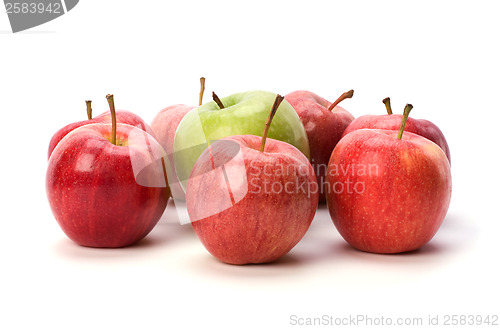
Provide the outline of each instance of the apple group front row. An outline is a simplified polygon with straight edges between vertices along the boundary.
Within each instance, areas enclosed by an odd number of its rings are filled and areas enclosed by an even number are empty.
[[[134,113],[115,110],[113,95],[108,95],[109,111],[92,119],[90,102],[87,102],[88,119],[67,125],[55,133],[49,145],[46,191],[53,214],[64,233],[77,244],[89,247],[112,248],[132,245],[147,236],[161,218],[170,196],[177,202],[185,202],[193,230],[207,250],[220,261],[231,264],[255,264],[272,262],[287,254],[304,236],[314,218],[319,202],[326,202],[331,218],[341,236],[354,248],[372,253],[400,253],[418,249],[431,240],[445,218],[451,197],[450,151],[444,135],[431,121],[408,118],[412,106],[407,104],[403,115],[392,114],[389,99],[383,99],[389,114],[363,116],[356,119],[338,103],[353,96],[352,89],[332,103],[309,91],[298,91],[282,96],[267,91],[251,91],[233,95],[202,104],[202,90],[198,107],[177,104],[160,111],[150,126]]]

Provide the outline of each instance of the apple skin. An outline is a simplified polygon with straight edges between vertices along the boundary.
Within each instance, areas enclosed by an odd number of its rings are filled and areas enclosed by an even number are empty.
[[[75,129],[81,126],[90,124],[99,123],[107,123],[111,124],[111,115],[110,111],[101,114],[95,117],[90,120],[85,120],[69,124],[57,131],[53,136],[49,144],[48,153],[48,157],[49,159],[54,149],[59,142],[61,140],[70,132]],[[137,115],[131,112],[123,110],[116,110],[116,118],[117,122],[121,123],[125,123],[139,128],[153,135],[153,133],[149,125],[144,122],[144,120]]]
[[[358,129],[382,129],[399,131],[402,119],[402,115],[398,114],[387,114],[383,115],[366,115],[356,118],[346,129],[343,134],[344,136]],[[434,142],[442,148],[451,164],[450,150],[444,135],[440,129],[433,122],[423,119],[415,119],[410,117],[407,120],[405,127],[405,132],[415,133],[416,134],[424,137]]]
[[[46,190],[50,206],[56,220],[66,235],[77,244],[90,247],[122,247],[130,245],[144,238],[154,227],[161,217],[166,207],[168,196],[160,159],[165,152],[152,136],[140,129],[126,124],[117,124],[117,145],[110,143],[112,124],[89,124],[74,129],[63,138],[55,148],[49,160],[46,176]]]
[[[168,179],[171,191],[172,197],[177,200],[185,200],[185,194],[179,182],[175,168],[173,152],[173,145],[176,131],[179,124],[186,114],[195,107],[182,104],[175,104],[167,107],[161,110],[154,118],[150,125],[154,135],[167,154],[167,163]]]
[[[208,102],[186,114],[178,126],[174,141],[175,166],[179,179],[185,188],[186,182],[197,159],[206,148],[208,143],[226,137],[236,135],[254,135],[261,136],[271,108],[276,98],[276,93],[256,90],[234,94],[220,99],[226,108],[220,109],[214,101]],[[269,129],[268,137],[286,142],[294,146],[309,158],[309,147],[306,132],[296,112],[288,102],[282,101]]]
[[[409,132],[404,132],[402,140],[397,139],[397,131],[374,129],[360,129],[347,134],[337,145],[332,153],[328,167],[327,182],[331,187],[327,192],[327,203],[330,215],[341,236],[353,247],[363,251],[378,253],[399,253],[418,249],[431,240],[444,220],[450,202],[452,187],[450,165],[445,153],[434,143],[423,137]]]
[[[268,138],[265,145],[265,152],[260,152],[261,137],[250,135],[226,137],[211,144],[201,155],[195,165],[187,184],[186,203],[193,229],[206,249],[220,261],[231,264],[255,264],[272,262],[289,252],[302,238],[310,226],[318,206],[318,188],[314,171],[307,158],[297,149],[288,143]]]
[[[173,144],[177,128],[180,122],[188,112],[196,107],[192,106],[181,104],[176,104],[167,107],[161,110],[154,118],[150,125],[151,128],[157,140],[164,149],[168,155],[173,153]]]
[[[320,189],[319,202],[325,202],[326,192],[324,188],[325,184],[326,169],[333,149],[341,138],[344,131],[350,123],[354,120],[354,116],[346,110],[338,105],[331,111],[327,110],[332,103],[310,91],[300,90],[287,94],[285,98],[297,112],[307,134],[309,143],[311,163],[315,171]]]

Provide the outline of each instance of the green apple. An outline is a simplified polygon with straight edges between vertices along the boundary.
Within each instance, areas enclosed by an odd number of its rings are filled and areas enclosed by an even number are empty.
[[[223,109],[214,100],[188,112],[179,124],[175,135],[173,148],[175,167],[180,182],[185,187],[193,166],[200,155],[211,142],[225,137],[237,135],[252,135],[261,136],[268,117],[276,97],[277,93],[255,90],[231,95],[220,99]],[[268,137],[286,142],[294,146],[309,158],[309,147],[306,132],[295,110],[287,101],[283,101],[280,105],[269,131]]]

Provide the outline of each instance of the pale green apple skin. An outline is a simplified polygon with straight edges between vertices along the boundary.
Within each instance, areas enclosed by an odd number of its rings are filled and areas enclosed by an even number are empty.
[[[277,94],[272,92],[255,90],[247,92],[238,93],[222,98],[221,101],[225,108],[221,109],[213,100],[187,113],[178,126],[174,140],[174,157],[176,170],[181,181],[186,181],[195,163],[199,156],[210,142],[229,136],[240,135],[251,135],[262,136],[267,119]],[[306,132],[295,110],[287,101],[283,100],[274,117],[268,133],[268,137],[286,142],[294,146],[309,158],[309,146]]]

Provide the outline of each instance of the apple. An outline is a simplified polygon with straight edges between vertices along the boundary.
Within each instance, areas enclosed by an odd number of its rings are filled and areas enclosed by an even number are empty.
[[[124,123],[117,123],[112,102],[112,95],[107,95],[112,109],[112,124],[102,123],[87,124],[72,130],[57,144],[48,162],[46,177],[46,190],[50,206],[54,216],[64,233],[77,244],[90,247],[122,247],[130,245],[144,238],[154,227],[161,217],[167,204],[168,192],[161,160],[165,153],[154,137],[139,128]]]
[[[92,118],[92,114],[91,101],[86,101],[87,107],[87,112],[88,120],[81,121],[72,123],[67,125],[56,132],[53,136],[49,144],[48,153],[48,157],[49,159],[53,151],[56,146],[68,133],[77,128],[84,125],[96,123],[111,123],[111,114],[109,111],[101,114],[99,116]],[[131,112],[123,110],[119,110],[115,113],[117,122],[121,123],[125,123],[130,125],[135,126],[149,133],[149,134],[153,134],[151,128],[144,121],[144,120],[137,115]]]
[[[299,90],[287,94],[285,98],[297,112],[307,134],[309,143],[311,163],[315,171],[320,189],[320,194],[319,198],[320,202],[324,202],[326,194],[324,189],[326,188],[325,182],[326,170],[330,156],[335,146],[338,142],[347,126],[354,120],[354,116],[343,108],[337,105],[343,100],[353,96],[353,90],[343,93],[335,102],[331,103],[323,98],[309,91]]]
[[[402,117],[402,115],[392,114],[389,96],[382,101],[386,105],[387,113],[389,114],[383,115],[366,115],[356,118],[346,129],[343,134],[344,136],[356,130],[368,128],[371,129],[380,129],[399,130]],[[451,164],[450,150],[444,135],[437,125],[428,120],[408,118],[405,128],[405,131],[417,134],[426,138],[432,141],[442,148]]]
[[[179,200],[184,200],[185,196],[184,192],[178,180],[175,169],[173,153],[173,144],[176,131],[179,124],[186,114],[196,106],[181,104],[168,106],[160,111],[154,118],[150,125],[155,137],[167,154],[167,171],[169,184],[173,198]],[[199,106],[202,105],[205,86],[205,77],[200,77],[200,87]]]
[[[399,253],[418,249],[431,240],[444,220],[451,198],[452,185],[449,161],[441,148],[433,142],[419,135],[404,131],[407,117],[412,107],[408,104],[405,109],[399,131],[380,129],[362,129],[353,131],[341,139],[332,153],[327,170],[327,183],[330,187],[327,191],[327,203],[330,215],[341,236],[353,247],[363,251],[378,253]]]
[[[183,104],[174,104],[166,107],[159,112],[154,118],[150,125],[150,126],[156,137],[158,142],[162,145],[167,154],[173,153],[173,142],[175,135],[176,130],[178,125],[184,116],[191,110],[196,106],[192,106]]]
[[[210,143],[221,138],[236,135],[255,135],[260,136],[268,116],[269,110],[273,104],[276,94],[271,92],[257,90],[239,93],[220,99],[223,105],[223,109],[214,101],[208,102],[186,114],[179,124],[175,136],[173,149],[175,157],[175,168],[183,188],[187,187],[186,182],[197,159]],[[269,137],[286,142],[294,146],[309,157],[309,147],[306,132],[297,114],[293,108],[287,101],[283,101],[269,131]]]
[[[251,135],[232,136],[220,139],[211,144],[200,156],[196,162],[187,183],[186,198],[187,209],[194,231],[207,250],[220,261],[231,264],[255,264],[272,262],[289,252],[302,238],[310,226],[318,206],[318,188],[314,171],[307,157],[295,147],[290,144],[267,137],[272,118],[283,98],[278,94],[262,137]]]

